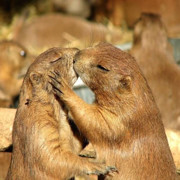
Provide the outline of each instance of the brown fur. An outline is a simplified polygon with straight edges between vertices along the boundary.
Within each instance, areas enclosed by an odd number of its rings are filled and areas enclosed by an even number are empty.
[[[166,31],[164,26],[161,21],[160,17],[154,14],[142,14],[141,18],[140,18],[135,27],[134,34],[134,44],[131,53],[137,60],[137,62],[142,70],[151,88],[156,101],[161,113],[162,117],[165,127],[180,130],[180,90],[179,92],[180,86],[180,68],[174,61],[172,49],[168,43]]]
[[[0,74],[0,107],[8,107],[11,105],[13,97],[17,96],[19,94],[20,88],[22,84],[23,78],[21,76],[25,74],[27,69],[32,62],[32,56],[28,54],[28,52],[20,45],[16,42],[10,41],[3,41],[1,42],[0,43],[0,65],[1,69]]]
[[[8,174],[7,179],[45,179],[68,179],[76,175],[91,174],[107,173],[111,168],[99,163],[91,162],[86,159],[77,156],[77,154],[81,148],[81,145],[79,140],[73,133],[67,119],[67,112],[61,102],[57,100],[55,96],[51,92],[52,88],[48,80],[48,73],[51,71],[60,72],[62,76],[66,79],[71,88],[77,77],[73,69],[73,56],[79,50],[75,49],[67,49],[53,48],[39,55],[34,63],[30,67],[26,75],[21,89],[20,98],[20,103],[16,115],[13,130],[13,150],[11,163]]]
[[[7,174],[7,173],[11,159],[11,153],[9,152],[0,152],[0,179],[3,180],[6,178]]]
[[[25,24],[19,32],[20,33],[16,33],[16,37],[13,38],[22,44],[29,49],[35,49],[42,50],[40,49],[56,46],[66,47],[74,41],[80,41],[84,46],[101,41],[105,41],[106,40],[106,36],[111,37],[111,38],[113,42],[117,41],[122,38],[120,34],[118,33],[113,32],[109,30],[104,26],[100,24],[87,22],[87,21],[77,17],[62,15],[64,14],[47,14],[49,15],[44,15],[36,18],[34,19],[29,23]]]
[[[0,140],[1,138],[0,145],[0,149],[1,151],[5,149],[11,145],[12,143],[12,128],[11,128],[13,124],[16,111],[17,110],[13,109],[0,108],[0,128],[1,135]],[[165,129],[166,134],[170,148],[176,166],[179,171],[180,169],[180,157],[179,159],[180,151],[180,132],[172,130],[173,129]],[[10,158],[6,158],[9,157],[11,157],[11,153],[1,152],[0,156],[1,156],[0,160],[0,164],[2,167],[0,170],[2,169],[2,171],[0,171],[0,179],[4,179],[3,176],[4,178],[7,174],[10,162]],[[87,147],[80,152],[81,156],[89,157],[94,158],[96,157],[96,152],[95,152],[93,147],[90,143]],[[86,177],[85,177],[86,179],[88,178]]]
[[[57,88],[55,91],[58,96],[62,99],[69,109],[72,114],[74,122],[93,145],[96,151],[97,160],[105,161],[108,165],[110,163],[116,166],[118,170],[118,174],[111,179],[120,180],[148,180],[146,179],[155,180],[176,180],[176,171],[172,156],[170,151],[158,108],[157,107],[150,89],[136,62],[132,56],[109,44],[104,43],[92,48],[88,48],[79,52],[75,57],[75,62],[74,66],[75,70],[81,78],[93,91],[95,93],[96,99],[95,103],[92,105],[87,104],[76,95],[68,86],[65,80],[61,77],[59,77],[60,85],[57,81],[53,83]],[[104,178],[109,180],[109,177]]]

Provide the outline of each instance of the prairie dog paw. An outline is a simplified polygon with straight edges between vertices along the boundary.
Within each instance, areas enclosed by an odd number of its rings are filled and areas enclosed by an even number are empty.
[[[106,166],[105,164],[97,163],[93,163],[89,168],[85,170],[85,174],[90,175],[94,175],[92,174],[97,175],[104,175],[111,174],[115,172],[117,172],[117,171],[116,167],[112,166]]]
[[[96,158],[96,152],[92,150],[87,150],[85,149],[81,151],[79,155],[79,156],[83,157],[92,158]]]
[[[63,98],[63,95],[64,97],[67,93],[68,95],[68,92],[72,91],[70,87],[68,85],[65,79],[61,76],[59,72],[55,71],[54,72],[50,71],[49,75],[48,75],[50,79],[49,78],[49,83],[52,85],[53,93],[57,95],[59,97]]]

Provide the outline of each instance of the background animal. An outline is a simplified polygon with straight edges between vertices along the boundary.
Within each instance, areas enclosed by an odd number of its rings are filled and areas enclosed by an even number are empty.
[[[18,43],[13,41],[1,41],[0,44],[0,65],[1,69],[0,74],[0,107],[9,107],[11,106],[13,102],[13,98],[14,98],[19,94],[23,79],[24,75],[25,74],[27,69],[32,62],[33,60],[33,56],[29,54],[25,48]]]
[[[13,39],[19,42],[31,51],[33,52],[38,50],[42,52],[43,49],[47,49],[54,46],[67,47],[72,46],[72,42],[76,42],[76,47],[78,43],[78,45],[82,48],[101,41],[107,41],[116,42],[122,39],[122,35],[114,30],[110,30],[106,27],[101,24],[93,23],[77,17],[69,16],[61,14],[49,14],[43,15],[35,18],[30,22],[24,23],[20,29],[15,33]]]
[[[165,127],[180,130],[180,90],[179,92],[180,84],[180,68],[175,62],[173,56],[173,52],[171,47],[168,42],[165,28],[159,16],[154,14],[142,14],[141,17],[137,23],[134,30],[134,41],[133,46],[130,52],[136,59],[138,64],[143,72],[149,84],[161,113],[162,119]]]

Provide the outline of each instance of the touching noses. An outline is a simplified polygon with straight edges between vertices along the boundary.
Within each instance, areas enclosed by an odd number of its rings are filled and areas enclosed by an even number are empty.
[[[80,49],[75,55],[73,61],[74,64],[78,59],[81,53]]]

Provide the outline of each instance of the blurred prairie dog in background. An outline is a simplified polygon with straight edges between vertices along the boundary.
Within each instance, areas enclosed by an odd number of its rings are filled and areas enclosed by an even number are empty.
[[[2,70],[0,72],[0,107],[10,107],[11,104],[12,106],[13,98],[15,97],[19,94],[21,85],[22,85],[23,78],[25,74],[27,69],[32,62],[34,57],[28,53],[26,49],[21,45],[18,43],[14,41],[1,41],[0,44],[0,66]]]
[[[161,113],[163,122],[166,128],[172,128],[170,129],[180,130],[180,90],[179,92],[180,86],[180,67],[176,63],[174,59],[173,54],[172,48],[168,42],[165,28],[159,16],[155,14],[149,14],[143,13],[135,26],[134,33],[134,41],[133,46],[130,52],[136,59],[137,62],[144,74],[152,91],[156,101]]]

